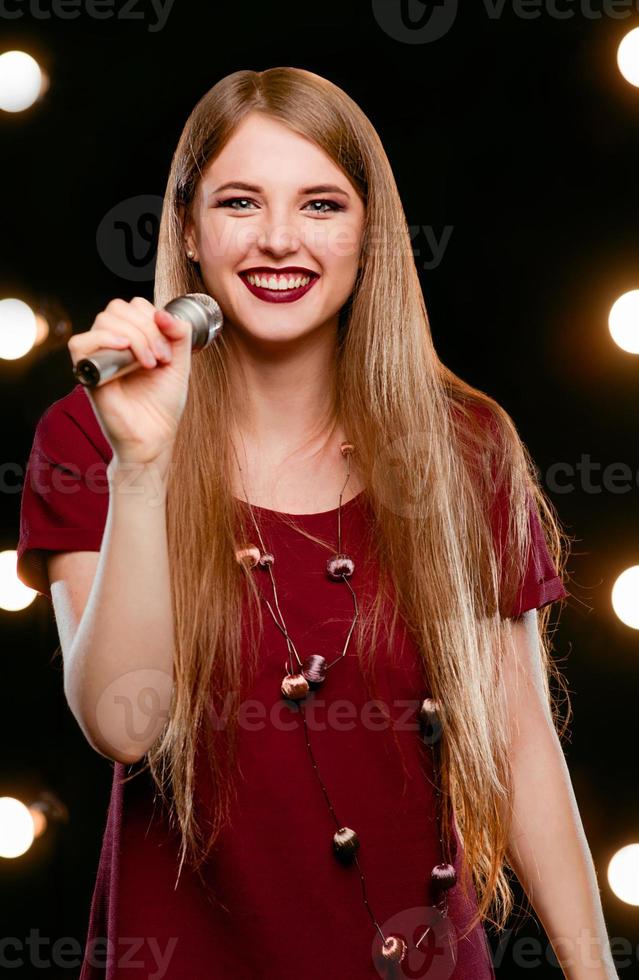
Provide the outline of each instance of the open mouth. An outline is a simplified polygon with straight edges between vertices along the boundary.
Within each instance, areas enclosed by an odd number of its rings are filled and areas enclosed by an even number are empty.
[[[251,293],[264,301],[273,303],[292,302],[297,300],[306,294],[320,277],[318,274],[307,272],[294,272],[278,274],[257,271],[239,273],[240,277]]]

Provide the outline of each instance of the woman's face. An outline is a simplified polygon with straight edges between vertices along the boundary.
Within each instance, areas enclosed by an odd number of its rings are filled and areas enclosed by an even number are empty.
[[[186,247],[194,250],[207,291],[219,302],[226,321],[260,341],[291,341],[327,324],[337,325],[337,314],[352,292],[358,269],[364,222],[364,204],[346,176],[318,146],[262,113],[252,112],[242,121],[220,154],[210,163],[198,185],[189,222],[185,229]]]

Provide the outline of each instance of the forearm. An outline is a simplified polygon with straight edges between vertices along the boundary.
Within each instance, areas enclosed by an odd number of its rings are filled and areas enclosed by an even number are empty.
[[[527,715],[526,725],[519,733],[513,752],[514,804],[509,849],[509,859],[544,928],[566,977],[570,980],[607,980],[618,977],[611,954],[601,903],[597,878],[561,745],[549,718],[540,707],[535,718],[534,709]]]
[[[93,584],[69,654],[65,655],[65,692],[69,705],[90,743],[104,755],[127,762],[141,758],[159,735],[168,714],[173,682],[174,633],[166,526],[166,483],[159,468],[109,467],[109,508]]]

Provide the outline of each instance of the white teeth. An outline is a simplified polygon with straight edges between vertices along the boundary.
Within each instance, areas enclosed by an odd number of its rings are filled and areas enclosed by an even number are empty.
[[[247,280],[253,285],[274,290],[284,290],[296,288],[308,284],[311,278],[310,276],[294,275],[271,276],[261,275],[262,276],[247,274]]]

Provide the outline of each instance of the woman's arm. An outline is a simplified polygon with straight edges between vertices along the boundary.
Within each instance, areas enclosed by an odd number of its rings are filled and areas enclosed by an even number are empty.
[[[613,961],[603,915],[597,878],[561,745],[545,699],[537,627],[537,609],[531,609],[513,622],[514,656],[507,658],[504,666],[509,715],[513,733],[512,752],[514,784],[514,804],[508,852],[509,860],[538,917],[544,928],[566,977],[570,980],[607,980],[618,977]]]
[[[80,594],[80,582],[51,579],[51,590],[63,654],[65,694],[70,708],[91,745],[104,756],[127,764],[140,760],[159,735],[168,715],[173,685],[174,630],[166,526],[166,479],[161,467],[154,463],[148,466],[120,467],[112,460],[107,470],[110,491],[108,515],[94,579],[86,602]],[[49,566],[54,575],[56,567],[52,559]]]

